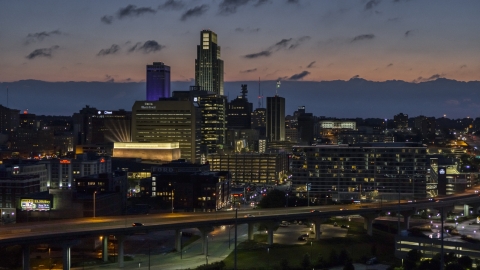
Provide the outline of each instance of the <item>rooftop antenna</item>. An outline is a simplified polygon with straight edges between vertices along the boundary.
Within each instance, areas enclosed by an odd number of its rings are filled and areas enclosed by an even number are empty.
[[[243,99],[247,99],[248,89],[247,91],[247,86],[246,84],[242,84],[241,87],[242,100]]]
[[[280,80],[278,80],[276,84],[276,96],[278,96],[278,89],[279,89],[281,84]]]

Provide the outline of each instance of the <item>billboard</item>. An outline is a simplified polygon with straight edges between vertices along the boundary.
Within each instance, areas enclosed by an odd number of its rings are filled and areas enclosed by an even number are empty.
[[[47,199],[21,199],[21,210],[24,211],[49,211],[51,208],[51,200]]]

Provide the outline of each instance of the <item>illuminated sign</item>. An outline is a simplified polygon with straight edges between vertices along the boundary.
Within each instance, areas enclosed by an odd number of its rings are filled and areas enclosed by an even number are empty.
[[[104,111],[105,116],[106,115],[110,115],[114,113],[111,111]]]
[[[24,211],[49,211],[51,208],[51,200],[45,199],[21,199],[21,210]]]
[[[71,161],[66,159],[63,159],[59,161],[61,162],[59,163],[64,164],[70,164],[71,162]]]
[[[440,169],[439,172],[439,174],[443,174],[441,175],[445,174],[445,169]]]
[[[103,159],[102,157],[100,160],[101,163],[104,163],[105,161],[104,157]]]
[[[196,102],[198,102],[198,97],[194,97],[193,101]]]

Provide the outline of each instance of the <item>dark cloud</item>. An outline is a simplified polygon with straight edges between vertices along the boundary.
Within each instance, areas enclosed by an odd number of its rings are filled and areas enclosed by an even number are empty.
[[[183,8],[185,6],[183,2],[181,1],[172,0],[168,0],[163,4],[158,7],[159,10],[179,10]]]
[[[307,71],[302,71],[301,73],[295,74],[291,76],[291,77],[287,79],[290,80],[298,80],[302,79],[311,73]]]
[[[118,19],[122,19],[128,17],[137,17],[148,13],[155,14],[156,12],[157,11],[150,7],[138,7],[138,8],[134,5],[129,5],[124,8],[121,8],[117,13],[117,17]]]
[[[132,47],[127,51],[132,52],[138,52],[149,53],[156,52],[161,50],[166,47],[162,45],[157,42],[158,41],[153,40],[149,40],[142,44],[141,42],[138,42]]]
[[[193,8],[188,10],[181,16],[181,20],[184,21],[190,18],[191,17],[198,17],[202,15],[208,10],[209,6],[207,5],[200,5],[202,6],[197,6]]]
[[[467,65],[463,64],[465,65],[460,66],[460,69],[467,68]]]
[[[309,36],[304,36],[296,40],[295,41],[294,43],[290,45],[288,49],[294,49],[296,48],[304,42],[309,40],[312,38]]]
[[[427,78],[421,77],[421,76],[411,82],[415,83],[424,82],[435,80],[441,78],[445,77],[444,76],[444,74],[435,74]]]
[[[106,24],[111,24],[113,22],[114,18],[115,17],[111,16],[106,15],[102,17],[101,18],[101,22],[105,23]]]
[[[243,57],[251,59],[261,57],[267,57],[271,55],[272,53],[282,49],[294,49],[304,42],[309,40],[311,38],[308,36],[304,36],[297,39],[290,38],[286,39],[282,39],[282,40],[267,48],[267,49],[260,52],[246,55]]]
[[[313,68],[315,63],[317,62],[315,61],[312,62],[307,65],[307,68]]]
[[[51,58],[54,51],[55,51],[60,48],[58,45],[56,45],[49,48],[45,48],[37,49],[30,53],[30,54],[25,57],[30,60],[31,60],[38,57],[44,57]]]
[[[241,73],[249,73],[257,71],[257,68],[253,68],[255,69],[250,69],[242,71],[239,72]]]
[[[393,66],[393,63],[391,63],[386,66],[387,68]]]
[[[261,57],[267,57],[271,55],[271,52],[269,51],[261,51],[261,52],[250,54],[245,55],[244,57],[249,59],[253,59]]]
[[[60,35],[65,34],[58,30],[53,30],[55,31],[51,31],[47,32],[45,31],[34,33],[29,33],[26,38],[25,44],[29,45],[27,44],[33,43],[39,41],[43,41],[45,38],[50,37],[56,35]]]
[[[372,0],[368,1],[365,5],[365,10],[367,10],[371,9],[380,4],[381,0]]]
[[[245,5],[251,1],[249,0],[223,0],[219,5],[219,13],[225,15],[236,13],[238,7]]]
[[[359,35],[353,38],[351,42],[361,41],[362,40],[367,40],[372,39],[376,36],[372,34],[365,34],[363,35]]]
[[[97,55],[98,56],[104,56],[117,53],[120,49],[120,46],[115,44],[114,44],[109,48],[105,49],[101,49]]]
[[[387,19],[387,22],[396,22],[400,21],[400,18],[398,17],[393,17],[395,18],[391,18]]]
[[[350,80],[355,79],[357,79],[361,77],[359,75],[355,75],[351,77]]]
[[[298,0],[287,0],[287,3],[292,4],[299,4],[300,1]]]
[[[105,81],[108,82],[113,83],[114,82],[114,78],[110,75],[106,74],[105,77]]]
[[[412,30],[407,30],[409,31],[406,31],[404,35],[406,36],[404,37],[407,37],[411,35],[412,34]]]

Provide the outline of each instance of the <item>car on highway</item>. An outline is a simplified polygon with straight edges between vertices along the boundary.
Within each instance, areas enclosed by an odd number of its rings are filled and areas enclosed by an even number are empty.
[[[243,216],[246,218],[251,217],[255,217],[255,216],[251,214],[247,214]]]
[[[343,228],[349,228],[349,225],[342,224],[340,227]]]
[[[299,241],[306,241],[307,240],[306,237],[302,236],[300,236],[296,239]]]
[[[322,211],[317,210],[312,210],[309,212],[314,213],[318,213]]]
[[[144,224],[142,223],[136,222],[132,224],[133,227],[137,227],[144,226]]]

